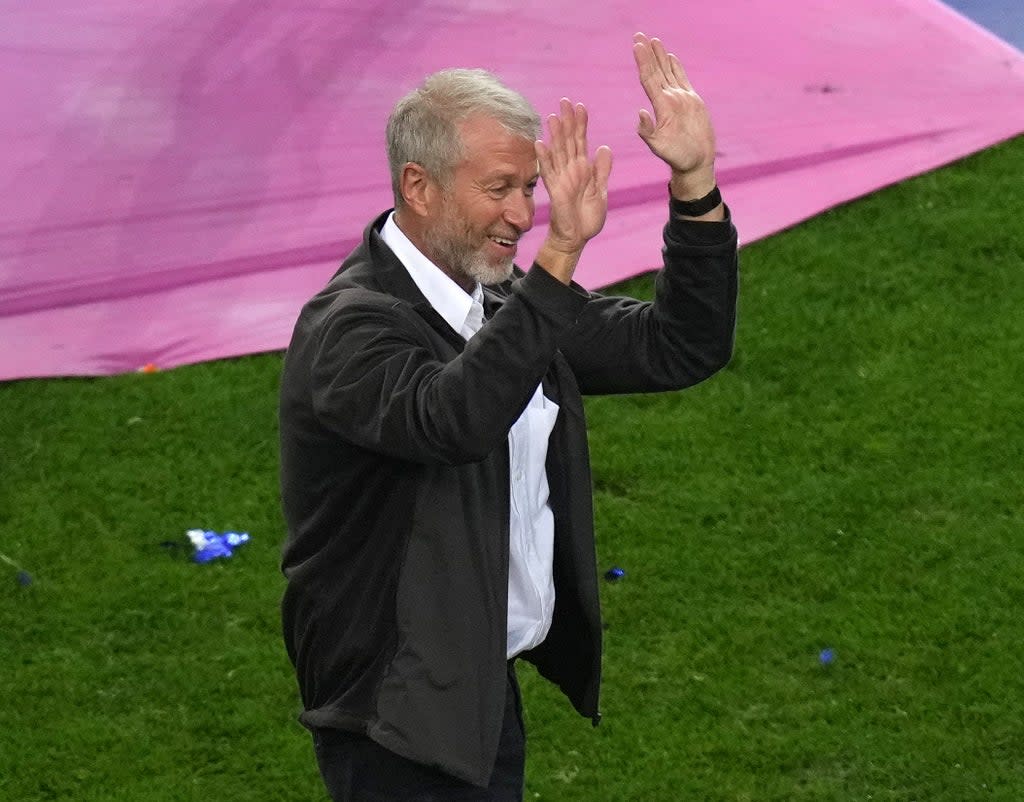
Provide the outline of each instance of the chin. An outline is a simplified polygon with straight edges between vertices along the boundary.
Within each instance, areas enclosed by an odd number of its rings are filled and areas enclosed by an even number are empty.
[[[496,264],[489,263],[479,260],[470,265],[467,271],[470,276],[482,285],[490,285],[499,284],[509,279],[513,272],[513,264],[512,260]]]

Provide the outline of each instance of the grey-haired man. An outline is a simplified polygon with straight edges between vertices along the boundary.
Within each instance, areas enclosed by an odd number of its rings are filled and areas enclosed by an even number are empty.
[[[737,285],[737,238],[716,186],[714,137],[708,114],[678,61],[659,41],[637,33],[633,45],[639,76],[654,112],[640,111],[638,134],[670,169],[664,260],[653,303],[590,294],[571,280],[582,250],[605,224],[611,153],[605,146],[589,154],[586,108],[563,99],[541,143],[539,118],[527,102],[488,73],[462,69],[437,73],[395,106],[386,133],[396,208],[378,216],[332,280],[303,308],[285,361],[280,407],[283,505],[289,530],[282,563],[288,582],[282,606],[287,650],[295,666],[304,705],[301,721],[312,731],[320,771],[333,800],[522,800],[526,740],[513,661],[524,658],[560,687],[580,714],[598,721],[601,643],[590,477],[582,394],[672,390],[694,385],[723,367],[732,353]],[[540,178],[550,199],[550,228],[528,271],[515,267],[519,238],[534,224],[533,190]]]

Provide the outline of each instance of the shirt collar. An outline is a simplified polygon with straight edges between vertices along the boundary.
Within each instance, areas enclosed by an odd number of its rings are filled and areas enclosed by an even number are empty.
[[[399,228],[394,219],[395,213],[391,212],[380,233],[381,237],[403,265],[422,294],[455,332],[462,331],[474,299],[482,304],[483,292],[480,283],[475,284],[472,294],[468,294],[419,250]]]

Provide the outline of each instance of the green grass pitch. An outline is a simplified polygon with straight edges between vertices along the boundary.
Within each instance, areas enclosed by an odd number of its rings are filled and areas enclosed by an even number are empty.
[[[594,729],[529,668],[521,670],[530,736],[526,799],[553,802],[719,800],[1008,800],[1024,800],[1024,138],[858,200],[744,249],[736,357],[724,372],[690,392],[588,400],[601,570],[621,565],[626,576],[601,586],[607,627],[602,725]],[[296,721],[298,696],[279,633],[281,515],[278,507],[276,405],[281,354],[268,354],[154,373],[92,379],[10,382],[0,387],[0,801],[324,800],[308,738]],[[230,560],[194,565],[183,533],[191,527],[248,531],[253,538]],[[615,288],[649,298],[649,276]]]

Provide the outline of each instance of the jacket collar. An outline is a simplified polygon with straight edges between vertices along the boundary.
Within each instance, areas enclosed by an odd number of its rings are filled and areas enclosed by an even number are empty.
[[[418,310],[422,307],[430,308],[430,304],[420,291],[406,269],[380,236],[380,231],[393,210],[389,209],[373,220],[364,231],[362,241],[341,265],[333,279],[344,277],[345,282],[388,294],[412,304]]]
[[[381,238],[380,232],[393,209],[388,209],[373,220],[364,230],[362,242],[345,260],[331,281],[343,275],[346,282],[384,293],[407,302],[433,327],[443,333],[452,341],[464,345],[464,339],[449,326],[423,295],[405,267]],[[490,318],[506,300],[510,292],[510,281],[503,284],[483,287],[485,316]],[[514,272],[513,279],[521,277],[524,273],[517,267]]]

